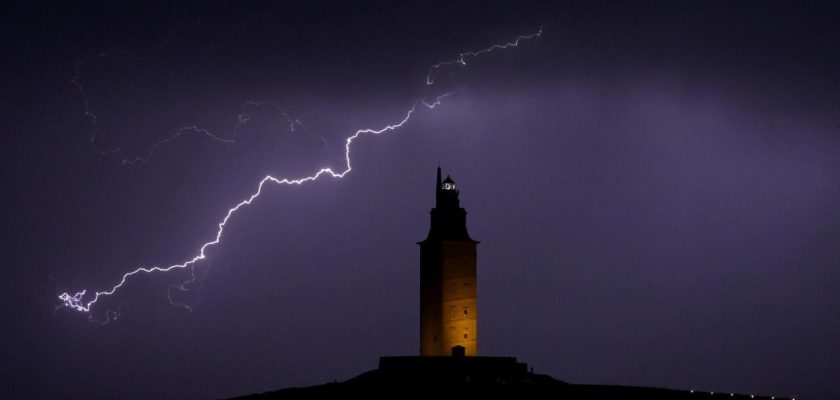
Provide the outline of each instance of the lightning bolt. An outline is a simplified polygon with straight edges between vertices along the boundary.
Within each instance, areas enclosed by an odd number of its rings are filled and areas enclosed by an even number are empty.
[[[521,35],[516,38],[513,41],[500,44],[496,44],[484,49],[459,53],[458,58],[447,61],[441,61],[431,66],[426,77],[426,84],[430,85],[434,84],[434,78],[433,76],[436,70],[444,66],[448,66],[457,64],[462,66],[466,66],[466,57],[474,57],[495,51],[514,47],[518,47],[521,41],[541,37],[543,33],[543,28],[541,25],[537,32],[527,35]]]
[[[408,123],[414,113],[420,108],[433,109],[440,105],[443,99],[454,93],[448,92],[438,96],[431,102],[421,100],[415,101],[399,121],[377,129],[360,129],[345,139],[344,168],[338,171],[328,168],[321,168],[311,175],[297,178],[277,178],[268,174],[260,180],[255,191],[249,196],[228,210],[223,219],[218,223],[215,237],[210,241],[203,244],[195,256],[184,262],[167,266],[139,267],[122,275],[121,279],[109,289],[95,292],[89,297],[86,289],[74,293],[64,292],[57,296],[61,302],[58,307],[65,307],[84,313],[89,313],[98,300],[104,297],[113,295],[133,276],[142,274],[163,273],[174,270],[189,269],[192,273],[192,278],[179,285],[170,286],[170,294],[173,287],[185,291],[189,285],[198,279],[195,274],[195,264],[206,258],[206,250],[220,243],[227,223],[239,210],[253,203],[262,193],[266,184],[287,185],[300,185],[318,180],[323,177],[342,178],[352,171],[351,158],[351,149],[355,140],[363,135],[379,135],[396,130]],[[521,40],[541,36],[541,29],[535,34],[517,37],[515,41],[496,45],[478,51],[460,53],[459,59],[451,62],[440,62],[431,67],[426,84],[432,84],[431,75],[433,71],[441,66],[456,63],[465,64],[464,57],[477,55],[511,47],[516,47]],[[135,159],[139,161],[147,161],[152,155],[155,147],[176,139],[186,132],[202,133],[214,140],[226,141],[235,139],[224,139],[213,135],[209,132],[194,126],[180,129],[174,136],[157,143],[147,157]],[[107,310],[105,324],[111,317],[116,318],[118,313],[112,310]],[[95,115],[90,111],[85,97],[86,114],[95,122]],[[190,309],[193,305],[174,303],[170,295],[170,303]],[[240,114],[240,125],[247,122],[247,115]],[[291,129],[295,128],[295,122],[291,122]],[[123,162],[128,163],[137,161],[129,160]],[[84,88],[78,85],[83,94]],[[95,140],[95,134],[90,140]]]

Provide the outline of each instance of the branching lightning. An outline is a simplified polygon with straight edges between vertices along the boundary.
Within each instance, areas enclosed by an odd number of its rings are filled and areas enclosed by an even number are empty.
[[[537,32],[527,35],[520,35],[515,40],[501,44],[495,44],[489,47],[480,50],[463,52],[459,54],[458,58],[452,60],[439,62],[431,66],[426,77],[426,84],[430,85],[434,84],[434,78],[433,76],[437,69],[443,66],[448,66],[457,64],[462,66],[466,66],[466,57],[473,57],[499,50],[514,47],[518,47],[521,41],[541,37],[543,32],[543,27],[541,26]]]
[[[250,113],[254,108],[267,107],[273,108],[277,112],[288,122],[290,132],[294,132],[298,129],[303,128],[309,136],[317,139],[326,145],[326,139],[309,131],[299,119],[291,117],[276,103],[268,101],[246,101],[241,107],[237,118],[237,122],[229,138],[221,137],[198,125],[184,126],[178,129],[170,136],[153,143],[145,155],[141,156],[128,156],[119,145],[105,149],[99,149],[96,145],[99,134],[99,120],[90,103],[87,91],[82,83],[82,70],[85,65],[97,62],[105,58],[117,55],[123,55],[137,62],[144,60],[161,49],[180,28],[174,30],[164,38],[163,42],[147,55],[141,56],[136,56],[123,49],[114,49],[77,62],[74,66],[74,75],[70,82],[78,89],[82,99],[83,112],[94,126],[88,140],[95,152],[101,155],[113,155],[120,159],[122,164],[131,165],[138,163],[150,161],[155,155],[158,148],[175,141],[184,135],[199,135],[219,143],[230,144],[236,143],[239,130],[251,119]]]
[[[235,144],[239,134],[239,130],[251,119],[250,110],[259,107],[268,107],[272,108],[283,116],[286,120],[288,124],[290,132],[296,132],[296,129],[304,129],[310,137],[316,138],[325,145],[327,144],[326,139],[321,136],[309,132],[299,119],[291,117],[280,108],[276,103],[265,101],[261,102],[253,101],[248,101],[243,104],[240,112],[237,117],[237,123],[233,129],[230,139],[217,136],[207,129],[199,127],[198,125],[186,126],[180,128],[171,136],[154,143],[145,156],[127,157],[118,146],[106,151],[99,153],[104,154],[115,154],[119,156],[123,164],[132,165],[141,162],[148,162],[153,158],[158,148],[174,141],[185,135],[202,135],[214,141],[227,144]]]
[[[192,271],[192,278],[178,285],[170,286],[185,291],[189,285],[198,279],[195,272],[195,264],[207,257],[206,251],[220,243],[227,223],[239,210],[249,205],[259,197],[267,184],[288,185],[300,185],[318,180],[323,177],[341,178],[352,171],[351,158],[351,149],[355,140],[363,135],[378,135],[397,130],[408,122],[414,113],[421,107],[433,109],[440,105],[443,99],[449,96],[454,92],[449,92],[438,96],[431,102],[418,100],[408,109],[399,121],[378,129],[367,128],[358,130],[352,135],[345,139],[344,166],[338,171],[328,168],[321,168],[311,175],[297,178],[278,178],[268,174],[260,180],[254,192],[249,196],[228,210],[222,220],[218,223],[215,237],[210,241],[203,244],[195,256],[184,262],[167,266],[139,267],[124,274],[118,282],[107,290],[95,291],[91,296],[86,289],[74,293],[64,292],[57,297],[61,302],[60,307],[65,307],[88,314],[100,298],[113,295],[132,277],[136,275],[185,269]],[[472,56],[517,46],[521,40],[542,36],[542,27],[538,32],[530,35],[517,37],[513,42],[497,44],[483,50],[460,53],[459,58],[452,61],[440,62],[432,66],[426,79],[428,85],[433,83],[432,74],[438,67],[458,63],[465,66],[465,57]],[[123,158],[124,163],[129,164],[141,161],[148,161],[154,154],[155,148],[172,141],[185,134],[196,133],[205,135],[213,140],[229,143],[235,141],[235,135],[230,139],[221,138],[197,126],[180,128],[174,135],[154,144],[147,156],[129,159]],[[96,127],[96,116],[90,109],[84,88],[78,81],[80,64],[76,64],[77,77],[73,79],[82,94],[84,101],[85,114],[91,119]],[[237,128],[248,121],[247,107],[266,105],[277,106],[272,103],[247,102],[243,107]],[[290,123],[290,129],[294,130],[301,122],[284,115]],[[107,310],[105,322],[118,316],[117,311]],[[170,295],[170,303],[190,309],[194,304],[183,304],[174,302]],[[118,147],[108,151],[122,155]],[[90,139],[92,143],[96,138],[95,130]],[[108,53],[103,53],[96,57],[103,57]]]

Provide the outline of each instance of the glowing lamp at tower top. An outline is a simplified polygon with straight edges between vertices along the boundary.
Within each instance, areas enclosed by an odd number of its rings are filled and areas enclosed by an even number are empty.
[[[455,182],[451,178],[451,177],[447,175],[446,179],[442,182],[441,186],[441,190],[456,190]]]

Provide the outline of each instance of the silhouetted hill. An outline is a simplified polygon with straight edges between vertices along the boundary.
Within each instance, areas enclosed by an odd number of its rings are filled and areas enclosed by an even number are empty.
[[[350,396],[405,398],[419,395],[452,396],[462,395],[469,396],[484,395],[531,399],[551,398],[574,399],[620,399],[635,400],[684,399],[688,400],[771,399],[767,397],[722,393],[697,392],[659,388],[609,385],[583,385],[566,383],[548,376],[529,372],[526,365],[510,357],[382,357],[378,369],[366,372],[344,382],[297,388],[292,388],[235,398],[242,400],[297,399],[319,398],[326,396],[333,398],[354,398]]]

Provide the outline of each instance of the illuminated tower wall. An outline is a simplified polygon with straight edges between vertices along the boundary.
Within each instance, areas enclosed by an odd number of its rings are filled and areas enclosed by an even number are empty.
[[[451,354],[451,349],[456,346],[463,346],[467,356],[477,355],[477,286],[476,249],[478,242],[470,238],[466,228],[466,211],[459,206],[458,191],[453,180],[447,176],[446,180],[441,181],[441,171],[438,167],[436,186],[436,205],[431,211],[431,225],[428,236],[424,241],[418,243],[421,249],[421,313],[420,352],[422,356],[446,356]]]

